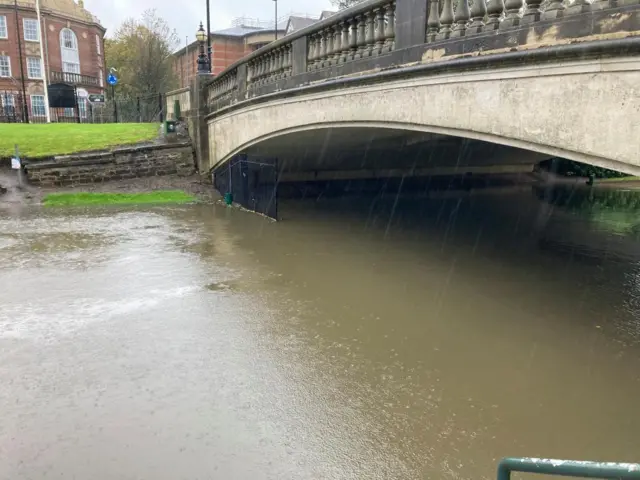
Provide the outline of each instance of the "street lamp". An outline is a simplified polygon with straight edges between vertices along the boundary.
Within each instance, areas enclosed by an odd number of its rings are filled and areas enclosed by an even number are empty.
[[[198,66],[197,70],[199,74],[206,74],[210,73],[208,58],[205,52],[205,42],[207,39],[207,35],[204,29],[202,22],[201,22],[198,30],[196,33],[196,38],[199,43],[199,53],[197,61]]]
[[[275,4],[275,40],[279,39],[278,38],[278,0],[273,0]]]

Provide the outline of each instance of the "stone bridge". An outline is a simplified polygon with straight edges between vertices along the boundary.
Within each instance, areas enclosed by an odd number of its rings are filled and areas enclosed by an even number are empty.
[[[285,37],[249,55],[214,78],[207,75],[199,76],[193,89],[191,103],[200,171],[215,171],[239,153],[281,160],[280,170],[294,179],[353,178],[424,172],[480,171],[490,167],[511,171],[530,170],[537,161],[556,156],[640,175],[640,0],[574,0],[569,5],[558,0],[473,0],[458,0],[455,10],[453,0],[369,0]]]

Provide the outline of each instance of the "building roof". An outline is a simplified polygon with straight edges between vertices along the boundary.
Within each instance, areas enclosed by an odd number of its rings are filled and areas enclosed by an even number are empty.
[[[257,27],[251,27],[240,25],[220,30],[212,31],[210,35],[217,36],[225,36],[242,37],[247,35],[251,33],[263,31],[274,31],[272,30],[267,30],[263,28]]]
[[[83,0],[77,0],[77,4],[75,0],[40,0],[40,6],[42,10],[46,11],[48,10],[83,22],[100,24],[99,19],[85,9]],[[18,6],[24,8],[31,8],[35,9],[36,5],[35,0],[18,0]],[[0,5],[14,5],[14,0],[0,0]]]
[[[324,12],[323,10],[320,16],[320,20],[323,20],[332,16],[336,14],[338,12],[325,10]]]
[[[314,18],[295,16],[290,16],[285,30],[287,34],[289,34],[306,27],[318,21],[318,19]]]

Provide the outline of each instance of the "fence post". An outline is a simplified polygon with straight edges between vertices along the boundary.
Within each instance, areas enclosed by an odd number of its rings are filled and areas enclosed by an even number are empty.
[[[162,93],[159,93],[158,96],[158,103],[160,111],[159,116],[160,122],[161,124],[164,120],[164,108],[162,98]]]
[[[140,100],[140,96],[137,96],[137,104],[138,122],[141,123],[142,123],[141,107]]]
[[[77,91],[77,87],[74,87],[75,104],[76,122],[77,123],[81,123],[80,118],[79,105],[79,101]]]
[[[118,123],[118,116],[117,103],[115,95],[115,88],[113,84],[112,87],[112,96],[114,103],[114,122],[117,123]]]

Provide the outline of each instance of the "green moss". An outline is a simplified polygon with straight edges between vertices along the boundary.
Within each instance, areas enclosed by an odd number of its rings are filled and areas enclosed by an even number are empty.
[[[57,123],[55,124],[0,124],[0,157],[10,157],[14,155],[16,143],[18,145],[21,156],[33,159],[93,150],[100,150],[115,146],[132,144],[155,139],[159,133],[159,125],[154,123],[137,124],[133,123],[111,124],[71,124]]]
[[[167,190],[142,193],[56,193],[46,195],[43,201],[45,206],[75,206],[98,205],[129,204],[150,204],[173,203],[188,203],[196,200],[194,197],[180,190]]]

